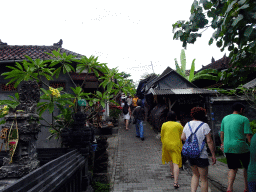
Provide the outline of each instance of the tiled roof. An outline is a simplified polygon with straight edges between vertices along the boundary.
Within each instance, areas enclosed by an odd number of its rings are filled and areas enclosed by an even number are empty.
[[[213,58],[212,63],[209,64],[205,66],[201,66],[203,67],[198,71],[196,72],[198,72],[205,69],[215,69],[217,70],[230,68],[231,66],[231,64],[229,64],[230,60],[230,59],[228,56],[227,58],[225,54],[223,57],[223,58],[220,59],[215,61]]]
[[[227,58],[225,54],[223,57],[223,58],[220,59],[216,61],[212,58],[212,63],[209,64],[205,66],[202,66],[202,68],[196,72],[199,72],[205,69],[214,69],[218,70],[227,69],[232,67],[232,63],[231,65],[230,61],[231,60],[228,56]],[[256,67],[256,60],[255,62],[247,66],[250,67]]]
[[[54,50],[58,50],[60,47],[60,53],[64,53],[64,52],[68,55],[72,54],[78,57],[84,56],[83,55],[70,51],[61,47],[62,45],[62,40],[57,43],[56,43],[51,46],[45,46],[25,45],[9,45],[6,43],[1,42],[1,39],[0,41],[0,61],[4,61],[21,60],[26,59],[25,56],[26,55],[32,58],[33,59],[37,59],[37,58],[45,60],[50,59],[52,58],[44,52],[50,53]]]

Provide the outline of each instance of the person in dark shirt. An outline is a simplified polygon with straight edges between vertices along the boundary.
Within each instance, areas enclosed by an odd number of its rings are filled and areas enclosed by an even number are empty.
[[[142,142],[144,139],[144,133],[143,122],[145,118],[145,111],[143,107],[142,106],[142,102],[140,99],[137,101],[137,105],[139,105],[134,109],[133,114],[133,115],[136,120],[136,137],[141,138]]]

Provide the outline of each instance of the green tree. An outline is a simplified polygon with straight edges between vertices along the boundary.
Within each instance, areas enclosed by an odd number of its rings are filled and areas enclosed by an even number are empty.
[[[145,79],[151,76],[155,76],[153,75],[160,76],[158,74],[152,73],[146,73],[148,72],[145,73],[141,75],[141,79]]]
[[[234,67],[238,70],[244,66],[248,66],[254,62],[256,57],[256,9],[256,0],[195,0],[194,1],[191,7],[191,15],[188,21],[178,21],[173,24],[174,39],[177,39],[183,42],[183,47],[186,47],[188,43],[193,44],[199,36],[200,38],[203,32],[208,28],[212,28],[214,31],[209,41],[209,45],[211,45],[215,39],[217,45],[223,52],[226,47],[230,52],[229,57],[230,57]]]

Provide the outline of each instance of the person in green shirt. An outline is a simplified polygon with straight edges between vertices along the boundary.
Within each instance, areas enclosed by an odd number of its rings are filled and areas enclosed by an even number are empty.
[[[255,192],[256,190],[256,135],[255,133],[251,140],[250,147],[250,162],[248,168],[247,175],[248,173],[248,180],[247,178],[249,188],[249,192]]]
[[[243,116],[245,108],[244,104],[238,103],[234,103],[232,107],[233,113],[224,117],[221,124],[221,147],[224,148],[224,152],[226,156],[229,170],[228,177],[228,185],[227,192],[233,192],[233,186],[238,168],[241,168],[241,161],[244,168],[244,176],[245,188],[244,192],[248,192],[247,171],[250,160],[250,153],[249,146],[246,142],[246,137],[249,143],[251,142],[252,134],[248,118]]]

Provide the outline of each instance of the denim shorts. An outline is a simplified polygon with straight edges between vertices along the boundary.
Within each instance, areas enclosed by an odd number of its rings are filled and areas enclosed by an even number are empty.
[[[197,165],[195,166],[203,168],[209,166],[209,160],[208,159],[198,158],[193,159],[195,158],[188,158],[188,159],[190,166]]]

